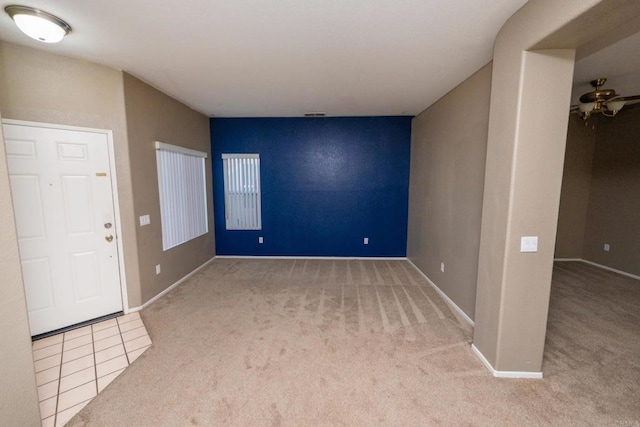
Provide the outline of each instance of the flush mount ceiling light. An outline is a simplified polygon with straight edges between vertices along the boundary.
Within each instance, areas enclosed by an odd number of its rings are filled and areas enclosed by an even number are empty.
[[[580,104],[571,107],[571,112],[579,112],[582,116],[584,120],[588,120],[592,113],[602,113],[604,116],[611,117],[615,116],[624,106],[629,101],[640,99],[640,95],[628,96],[623,97],[619,95],[612,89],[601,89],[608,79],[605,78],[599,78],[590,82],[590,83],[596,90],[583,94],[580,98]]]
[[[53,15],[38,9],[25,6],[11,5],[5,8],[6,13],[12,18],[21,31],[30,37],[36,40],[47,43],[56,43],[61,41],[63,37],[71,32],[71,27],[63,20]]]

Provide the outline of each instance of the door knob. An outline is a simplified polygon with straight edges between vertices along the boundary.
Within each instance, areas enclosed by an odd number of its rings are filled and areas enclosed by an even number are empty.
[[[106,237],[105,235],[105,240],[109,242],[111,242],[113,240],[113,236],[111,235],[107,235]]]
[[[108,222],[104,224],[104,226],[106,229],[110,229],[112,226],[112,224]]]

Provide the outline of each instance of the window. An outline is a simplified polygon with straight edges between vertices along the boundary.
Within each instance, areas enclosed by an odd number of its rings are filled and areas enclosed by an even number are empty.
[[[207,233],[208,229],[207,199],[205,165],[206,153],[160,142],[155,142],[160,201],[163,248],[164,251]]]
[[[261,230],[260,162],[259,154],[222,154],[224,179],[225,208],[226,230]]]

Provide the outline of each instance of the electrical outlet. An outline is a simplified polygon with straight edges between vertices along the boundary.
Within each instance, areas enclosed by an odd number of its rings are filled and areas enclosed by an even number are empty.
[[[364,244],[367,245],[369,244],[369,239],[368,237],[364,237]]]
[[[161,272],[161,267],[159,263],[158,266],[157,264],[155,268],[156,272],[156,275],[159,275]]]
[[[442,261],[440,266],[441,272],[445,272],[445,265]]]
[[[139,217],[139,220],[140,226],[149,225],[150,223],[150,215],[146,214],[148,215],[143,215]]]
[[[610,250],[610,245],[606,243],[604,245],[604,251],[605,251],[609,252]]]
[[[264,240],[262,236],[261,235],[258,239],[259,244],[263,244]]]

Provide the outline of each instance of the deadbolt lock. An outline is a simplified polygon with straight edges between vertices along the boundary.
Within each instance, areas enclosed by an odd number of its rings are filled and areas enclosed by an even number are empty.
[[[106,237],[105,235],[105,240],[109,242],[111,242],[113,240],[113,236],[111,235],[107,235]]]
[[[110,229],[112,226],[112,224],[108,222],[104,224],[104,226],[106,229]]]

